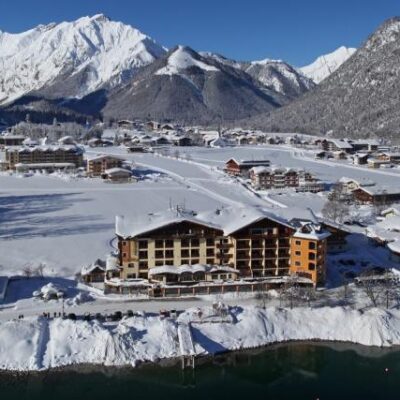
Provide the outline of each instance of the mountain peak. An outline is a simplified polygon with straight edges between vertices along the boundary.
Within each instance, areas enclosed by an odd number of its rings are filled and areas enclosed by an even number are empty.
[[[71,22],[63,22],[56,24],[40,25],[29,31],[16,34],[2,34],[0,42],[0,103],[8,103],[28,94],[39,94],[44,91],[53,98],[57,96],[79,98],[105,87],[111,87],[125,82],[130,79],[137,70],[165,54],[165,49],[149,37],[130,25],[112,21],[102,13],[91,16],[87,16]]]
[[[318,84],[321,82],[338,69],[345,61],[352,56],[357,49],[353,48],[349,48],[344,46],[340,46],[339,48],[330,53],[320,56],[311,64],[301,68],[298,70]]]
[[[179,45],[174,48],[169,52],[167,60],[167,65],[156,72],[157,75],[179,75],[183,71],[188,68],[192,67],[196,67],[204,71],[211,71],[215,72],[220,71],[216,67],[212,65],[207,63],[206,60],[203,60],[202,56],[189,47],[187,46]]]

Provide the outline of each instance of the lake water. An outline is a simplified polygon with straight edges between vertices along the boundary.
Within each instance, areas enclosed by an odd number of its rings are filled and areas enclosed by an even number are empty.
[[[333,346],[302,344],[288,344],[272,347],[255,352],[233,353],[198,363],[195,370],[182,371],[179,365],[171,366],[145,366],[137,369],[125,368],[84,368],[19,376],[12,376],[5,374],[0,376],[0,400],[16,399],[48,400],[103,399],[113,400],[132,399],[162,400],[199,399],[205,400],[220,399],[282,399],[339,400],[400,399],[400,351],[387,351],[343,344]]]

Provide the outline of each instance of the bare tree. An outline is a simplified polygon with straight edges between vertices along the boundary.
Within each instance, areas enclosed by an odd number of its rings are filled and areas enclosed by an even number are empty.
[[[44,271],[46,267],[47,266],[43,263],[39,263],[39,265],[35,268],[34,273],[37,276],[41,278],[45,277],[44,276]]]
[[[23,274],[26,278],[29,278],[33,276],[33,269],[31,265],[30,264],[26,264],[23,268],[22,270]]]
[[[343,185],[339,184],[335,184],[332,190],[328,196],[328,200],[321,211],[323,216],[327,219],[340,225],[344,223],[346,219],[350,214],[351,196],[344,191]]]

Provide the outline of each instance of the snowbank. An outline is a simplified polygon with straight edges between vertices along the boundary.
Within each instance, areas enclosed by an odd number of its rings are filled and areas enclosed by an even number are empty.
[[[216,311],[209,307],[189,309],[176,320],[161,318],[157,316],[137,316],[112,323],[103,323],[96,321],[76,321],[57,319],[49,321],[42,318],[11,321],[0,323],[0,370],[38,370],[75,364],[130,365],[134,366],[139,362],[154,362],[160,359],[180,357],[182,349],[179,332],[183,325],[189,327],[194,350],[197,355],[213,354],[219,352],[257,347],[273,343],[295,340],[303,341],[312,340],[351,342],[369,346],[387,347],[400,344],[400,311],[387,311],[374,308],[364,312],[340,307],[312,309],[308,308],[284,309],[277,308],[237,307],[232,309],[218,320],[218,315],[213,315]]]

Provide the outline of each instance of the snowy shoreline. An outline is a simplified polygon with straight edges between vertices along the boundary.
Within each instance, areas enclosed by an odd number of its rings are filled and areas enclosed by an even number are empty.
[[[0,371],[18,372],[40,371],[71,366],[87,365],[111,367],[134,367],[148,363],[169,362],[174,363],[182,354],[183,348],[178,335],[179,326],[190,326],[193,343],[194,355],[201,358],[234,351],[259,348],[279,343],[284,344],[296,342],[321,343],[350,343],[389,349],[400,345],[400,311],[396,310],[387,311],[379,309],[371,309],[362,311],[339,307],[281,309],[275,307],[264,309],[252,306],[230,308],[223,322],[210,306],[201,308],[202,321],[198,320],[199,309],[188,309],[176,319],[162,319],[158,316],[150,315],[126,318],[118,322],[103,324],[97,321],[76,321],[57,319],[30,318],[22,320],[13,320],[0,323]]]

